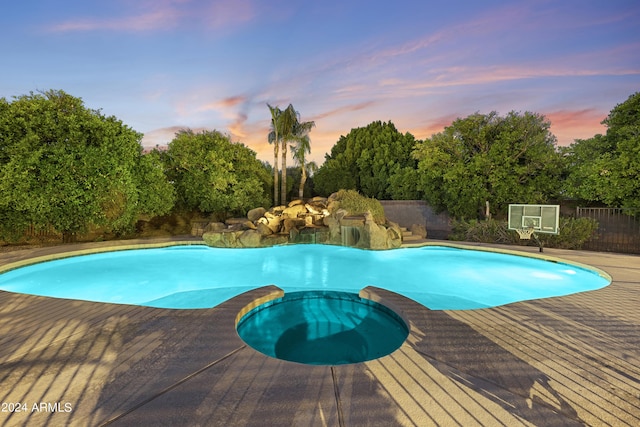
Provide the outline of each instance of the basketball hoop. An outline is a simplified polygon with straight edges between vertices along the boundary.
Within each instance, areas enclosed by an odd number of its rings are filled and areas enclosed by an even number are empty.
[[[527,228],[519,228],[515,229],[516,231],[519,235],[521,240],[530,240],[535,230],[532,226]]]

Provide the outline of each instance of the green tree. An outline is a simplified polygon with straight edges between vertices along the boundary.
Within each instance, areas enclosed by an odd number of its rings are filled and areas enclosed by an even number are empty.
[[[395,186],[391,184],[396,174],[407,174],[407,170],[415,170],[416,162],[411,155],[416,142],[414,137],[409,133],[401,134],[391,122],[384,123],[380,121],[375,121],[365,127],[352,129],[348,135],[341,137],[332,149],[330,155],[325,156],[325,162],[320,168],[314,178],[315,186],[320,193],[327,194],[334,192],[340,189],[354,189],[369,197],[380,199],[387,199],[402,195],[415,193],[415,189],[407,189],[400,191],[401,186],[398,179]]]
[[[625,101],[612,109],[609,115],[602,123],[608,127],[605,135],[599,134],[590,139],[578,140],[563,151],[567,165],[566,191],[568,195],[589,202],[600,202],[608,205],[632,208],[640,208],[640,142],[640,92],[636,92]]]
[[[455,217],[475,218],[489,200],[493,214],[506,212],[506,206],[510,203],[542,203],[558,195],[561,172],[561,158],[555,147],[556,138],[550,133],[550,123],[541,115],[528,112],[521,114],[512,111],[505,117],[501,117],[495,112],[485,115],[477,113],[463,119],[457,119],[443,131],[416,145],[414,155],[418,162],[418,171],[421,189],[427,201],[438,210],[445,210]]]
[[[249,209],[258,206],[269,206],[270,177],[266,168],[256,157],[256,153],[242,144],[233,142],[226,136],[217,131],[205,131],[198,133],[188,130],[182,130],[177,133],[164,154],[169,179],[175,183],[179,209],[198,210],[203,213],[245,214]]]
[[[162,213],[172,201],[158,205],[149,200],[140,200],[142,191],[137,185],[146,178],[137,175],[144,172],[140,141],[142,136],[112,116],[106,117],[96,110],[87,109],[81,100],[63,92],[51,91],[17,97],[10,103],[3,99],[0,106],[0,216],[11,219],[10,224],[30,224],[36,227],[53,227],[62,233],[64,242],[73,240],[76,234],[87,231],[90,226],[103,226],[115,232],[130,230],[138,215],[147,210],[153,213]]]
[[[287,168],[286,164],[287,158],[287,143],[292,142],[296,142],[306,138],[308,139],[308,134],[315,125],[314,121],[300,122],[300,116],[291,103],[285,110],[281,110],[277,107],[273,107],[267,104],[270,110],[272,118],[271,125],[271,130],[268,138],[269,142],[274,144],[274,162],[277,162],[277,149],[275,146],[279,144],[281,149],[281,173],[280,188],[281,204],[286,204],[287,192]],[[277,200],[277,190],[274,190],[274,200]],[[274,164],[274,171],[277,169],[277,165]],[[275,182],[274,178],[274,186],[276,186]]]
[[[138,191],[138,200],[141,207],[141,211],[147,216],[160,216],[170,211],[174,207],[175,199],[175,192],[174,188],[167,179],[165,170],[160,151],[155,149],[150,152],[141,156],[135,170],[135,174]]]

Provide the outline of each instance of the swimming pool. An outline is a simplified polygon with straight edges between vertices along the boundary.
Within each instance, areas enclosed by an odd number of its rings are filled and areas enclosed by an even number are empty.
[[[245,249],[224,249],[198,245],[145,249],[125,250],[70,257],[21,267],[0,274],[0,290],[52,297],[177,309],[210,308],[252,289],[267,285],[275,285],[287,292],[314,290],[339,291],[357,293],[364,287],[374,286],[396,292],[414,300],[433,310],[454,309],[474,309],[497,306],[519,301],[557,296],[602,288],[612,281],[603,272],[583,266],[557,261],[553,262],[531,257],[442,246],[428,246],[381,251],[374,251],[327,245],[287,245],[267,248]]]

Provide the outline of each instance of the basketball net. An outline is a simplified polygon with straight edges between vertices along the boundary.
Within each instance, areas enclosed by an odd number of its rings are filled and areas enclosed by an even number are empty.
[[[534,232],[535,231],[533,227],[527,227],[529,228],[516,229],[516,230],[519,235],[521,240],[530,240]]]

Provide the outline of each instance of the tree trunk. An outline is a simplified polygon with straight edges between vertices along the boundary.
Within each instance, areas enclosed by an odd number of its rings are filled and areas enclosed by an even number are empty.
[[[279,198],[278,189],[279,191],[278,172],[278,153],[279,143],[276,138],[274,142],[274,162],[273,166],[274,178],[274,206],[278,206]]]
[[[286,145],[286,141],[283,141],[282,153],[281,170],[281,204],[286,206],[287,202],[287,194],[286,179],[287,175],[286,162],[287,149]]]
[[[306,167],[303,163],[301,166],[301,178],[299,188],[299,199],[303,199],[304,197],[304,187],[307,177],[306,171]]]

